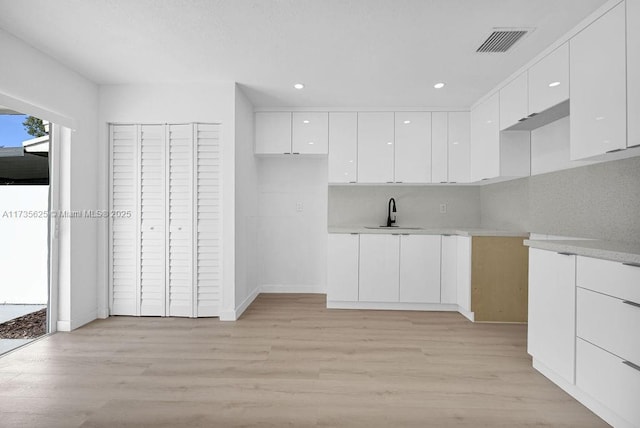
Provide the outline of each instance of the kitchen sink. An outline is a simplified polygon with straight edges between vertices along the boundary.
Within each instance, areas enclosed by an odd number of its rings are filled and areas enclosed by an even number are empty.
[[[417,227],[411,227],[393,226],[365,226],[365,229],[394,229],[413,230],[420,230],[423,228]]]

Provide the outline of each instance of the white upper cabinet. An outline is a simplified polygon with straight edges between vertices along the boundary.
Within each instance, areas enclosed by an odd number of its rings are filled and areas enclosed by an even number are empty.
[[[570,134],[570,155],[572,160],[587,158],[626,148],[626,58],[625,5],[623,1],[570,40],[570,106],[571,113]]]
[[[328,163],[329,175],[328,179],[329,183],[357,183],[357,150],[358,132],[357,113],[353,112],[331,112],[329,115],[329,150]]]
[[[402,235],[400,241],[400,282],[399,301],[414,303],[440,303],[441,244],[441,237],[437,235]]]
[[[528,114],[528,87],[527,72],[524,72],[500,90],[499,95],[500,125],[500,130],[508,128],[527,118]]]
[[[490,97],[471,111],[471,181],[477,181],[500,176],[500,137],[499,118],[500,114],[499,93],[496,93]]]
[[[358,182],[363,183],[389,183],[394,182],[394,112],[367,112],[358,114]]]
[[[290,154],[292,151],[291,143],[292,131],[292,114],[289,112],[255,112],[255,154]]]
[[[569,44],[567,42],[542,59],[531,67],[528,71],[528,114],[538,114],[568,99],[569,99]]]
[[[431,166],[432,132],[431,113],[425,112],[397,112],[395,115],[395,154],[394,158],[395,164],[395,182],[402,183],[427,183],[431,182]]]
[[[431,183],[444,183],[448,182],[448,112],[432,112],[432,136]]]
[[[470,174],[470,112],[450,112],[448,115],[448,134],[447,138],[448,152],[448,181],[454,183],[465,183],[471,181]]]
[[[627,78],[628,138],[627,147],[634,147],[640,145],[640,79],[638,78],[640,75],[640,0],[626,0],[627,23],[626,27],[627,31]]]
[[[292,117],[293,126],[292,127],[292,153],[297,154],[328,154],[328,113],[324,112],[293,112]]]

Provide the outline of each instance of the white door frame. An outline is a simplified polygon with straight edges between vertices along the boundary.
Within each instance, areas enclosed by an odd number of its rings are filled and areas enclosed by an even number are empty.
[[[50,128],[49,157],[49,192],[48,257],[48,294],[49,294],[47,315],[48,333],[57,332],[58,310],[59,272],[59,235],[60,221],[59,217],[55,214],[60,212],[60,146],[62,143],[61,126],[51,123]]]

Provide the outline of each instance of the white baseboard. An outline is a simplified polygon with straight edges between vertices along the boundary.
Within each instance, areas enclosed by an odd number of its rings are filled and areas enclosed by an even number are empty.
[[[100,309],[99,309],[97,314],[97,318],[101,319],[105,319],[109,317],[109,313],[108,308],[102,308]]]
[[[463,308],[458,306],[457,308],[458,312],[464,316],[471,321],[474,322],[474,312],[468,311],[467,310]]]
[[[97,319],[97,310],[95,310],[85,315],[71,320],[70,324],[71,330],[74,330]]]
[[[634,428],[631,424],[581,390],[578,386],[568,381],[544,364],[533,358],[533,368],[538,371],[571,396],[609,424],[615,427],[628,428]]]
[[[74,330],[97,319],[97,309],[87,314],[77,318],[70,320],[58,320],[56,323],[56,331],[67,332]]]
[[[221,310],[220,313],[219,317],[220,321],[236,321],[237,319],[235,310]]]
[[[56,331],[63,332],[67,332],[71,331],[71,325],[70,321],[57,321],[56,324]]]
[[[317,294],[325,294],[326,290],[321,287],[313,285],[293,285],[271,284],[264,284],[259,287],[260,292],[265,293],[294,293]]]
[[[454,304],[420,303],[406,303],[384,302],[354,302],[332,301],[327,301],[327,308],[334,309],[358,309],[381,310],[430,311],[449,311],[454,312],[458,310],[458,306]]]
[[[260,293],[260,291],[258,287],[236,308],[235,313],[236,319],[240,318],[245,311],[253,302]]]

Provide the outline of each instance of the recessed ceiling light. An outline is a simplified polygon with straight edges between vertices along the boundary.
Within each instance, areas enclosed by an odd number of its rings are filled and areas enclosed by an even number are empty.
[[[549,83],[548,87],[555,87],[560,85],[561,83],[559,81],[556,81]]]
[[[595,118],[596,121],[600,121],[604,119],[604,118],[603,116],[599,116]]]
[[[353,160],[349,160],[349,163],[353,163],[354,161]]]
[[[315,142],[311,141],[307,143],[310,145],[313,145],[314,143]]]
[[[437,82],[439,83],[434,84],[434,88],[439,89],[443,88],[445,85],[445,83],[441,82]]]
[[[487,120],[486,123],[488,124],[490,124],[494,121],[490,120]]]
[[[455,145],[458,145],[459,143],[460,142],[456,141],[451,144]]]
[[[295,89],[301,90],[302,89],[306,86],[305,85],[301,83],[297,83],[293,85]]]
[[[388,144],[386,145],[392,145],[392,142],[390,141],[386,143]]]
[[[309,120],[303,120],[303,123],[306,124],[310,123]]]
[[[404,120],[403,123],[405,124],[409,124],[412,122],[409,120]]]

